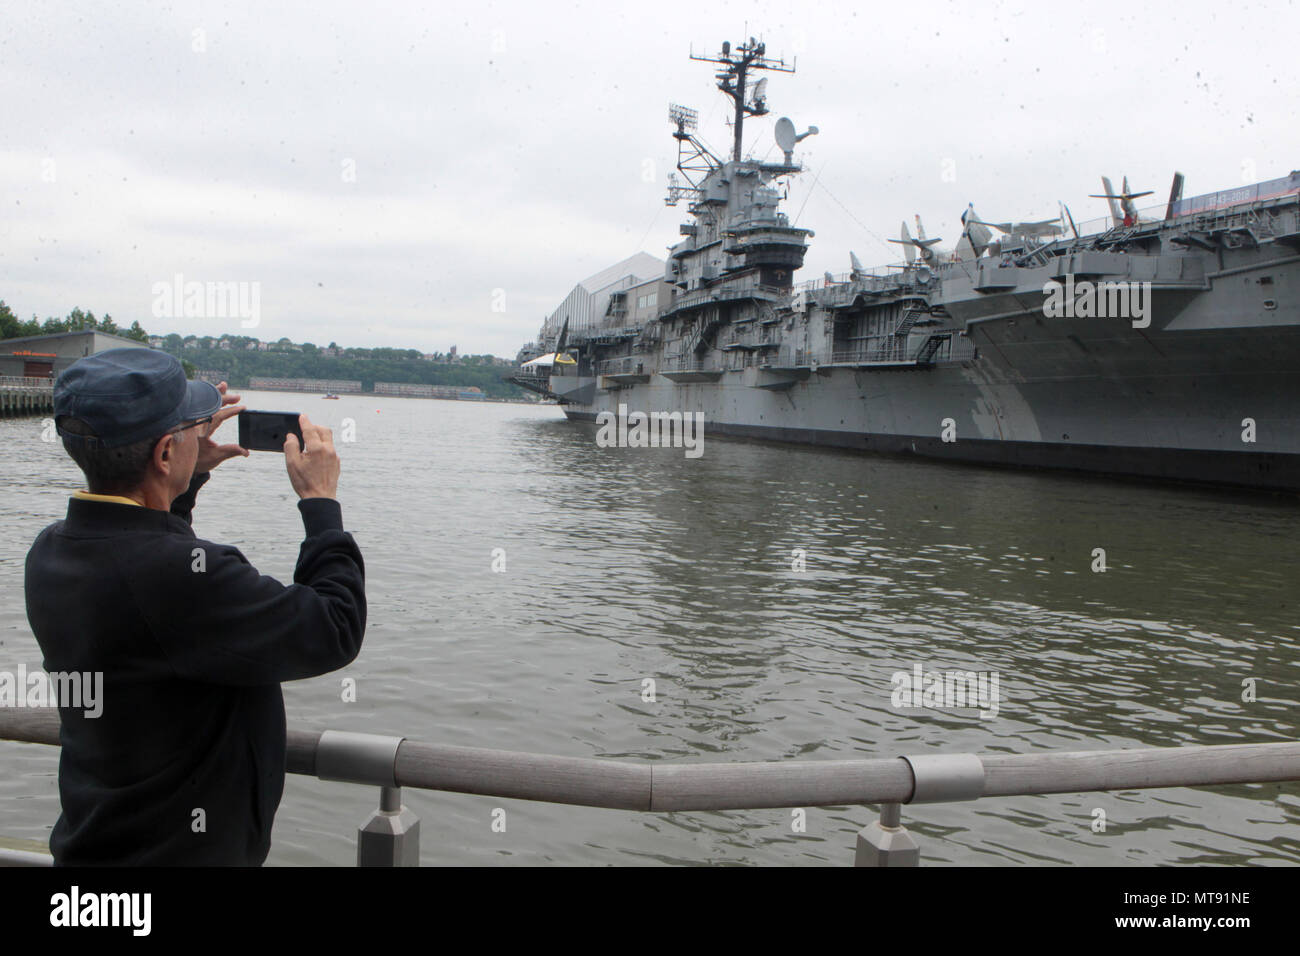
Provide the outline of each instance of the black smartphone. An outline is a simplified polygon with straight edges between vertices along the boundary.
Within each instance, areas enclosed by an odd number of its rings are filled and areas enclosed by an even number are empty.
[[[245,410],[239,413],[238,419],[239,444],[243,449],[282,452],[287,435],[292,434],[297,435],[300,449],[304,443],[299,422],[299,413]]]

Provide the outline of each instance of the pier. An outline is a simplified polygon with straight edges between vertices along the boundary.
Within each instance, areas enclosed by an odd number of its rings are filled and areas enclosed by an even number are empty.
[[[904,805],[1030,795],[1300,781],[1300,742],[1018,754],[921,754],[846,760],[691,763],[584,758],[425,743],[401,737],[342,731],[288,730],[286,768],[289,773],[380,788],[380,805],[358,829],[358,866],[418,866],[420,820],[400,803],[402,787],[650,813],[876,805],[880,816],[859,831],[853,856],[855,866],[916,866],[922,850],[901,822]],[[56,708],[0,710],[0,740],[59,746],[59,717]],[[49,855],[0,846],[0,866],[50,865]]]
[[[12,417],[44,415],[53,415],[53,381],[48,378],[16,376],[0,376],[0,417]]]

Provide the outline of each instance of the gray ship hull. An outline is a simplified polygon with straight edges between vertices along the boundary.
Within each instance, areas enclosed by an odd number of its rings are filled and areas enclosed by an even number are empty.
[[[624,384],[602,376],[553,377],[551,387],[568,399],[564,412],[572,420],[593,422],[602,411],[702,413],[706,434],[801,443],[991,465],[1049,468],[1284,491],[1300,491],[1300,342],[1297,326],[1176,331],[1134,330],[1127,323],[1099,319],[1045,320],[1040,316],[983,323],[971,333],[977,357],[944,365],[882,369],[825,366],[797,371],[754,367],[728,371],[702,382],[681,382],[653,373],[643,382]]]

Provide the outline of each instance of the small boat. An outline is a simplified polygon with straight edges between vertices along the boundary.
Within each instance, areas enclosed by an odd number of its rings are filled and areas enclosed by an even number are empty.
[[[322,397],[325,399],[331,399],[335,400],[339,399],[339,396],[331,393],[332,394],[326,394]]]

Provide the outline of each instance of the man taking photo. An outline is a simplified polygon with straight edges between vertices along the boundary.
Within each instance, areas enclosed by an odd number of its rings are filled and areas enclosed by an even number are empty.
[[[49,673],[103,673],[102,712],[95,718],[61,701],[60,816],[49,839],[55,865],[261,865],[268,853],[273,819],[283,791],[286,734],[281,682],[317,676],[350,664],[360,651],[366,620],[363,560],[352,536],[344,531],[336,491],[341,466],[329,431],[300,416],[303,444],[290,434],[284,445],[286,467],[305,529],[292,586],[261,575],[236,548],[196,538],[190,520],[197,492],[220,462],[249,452],[237,445],[218,445],[208,436],[241,408],[223,385],[188,381],[176,358],[148,348],[119,348],[80,359],[62,374],[54,388],[55,420],[65,448],[84,473],[88,489],[70,499],[66,518],[44,529],[27,554],[25,588],[28,617]]]

